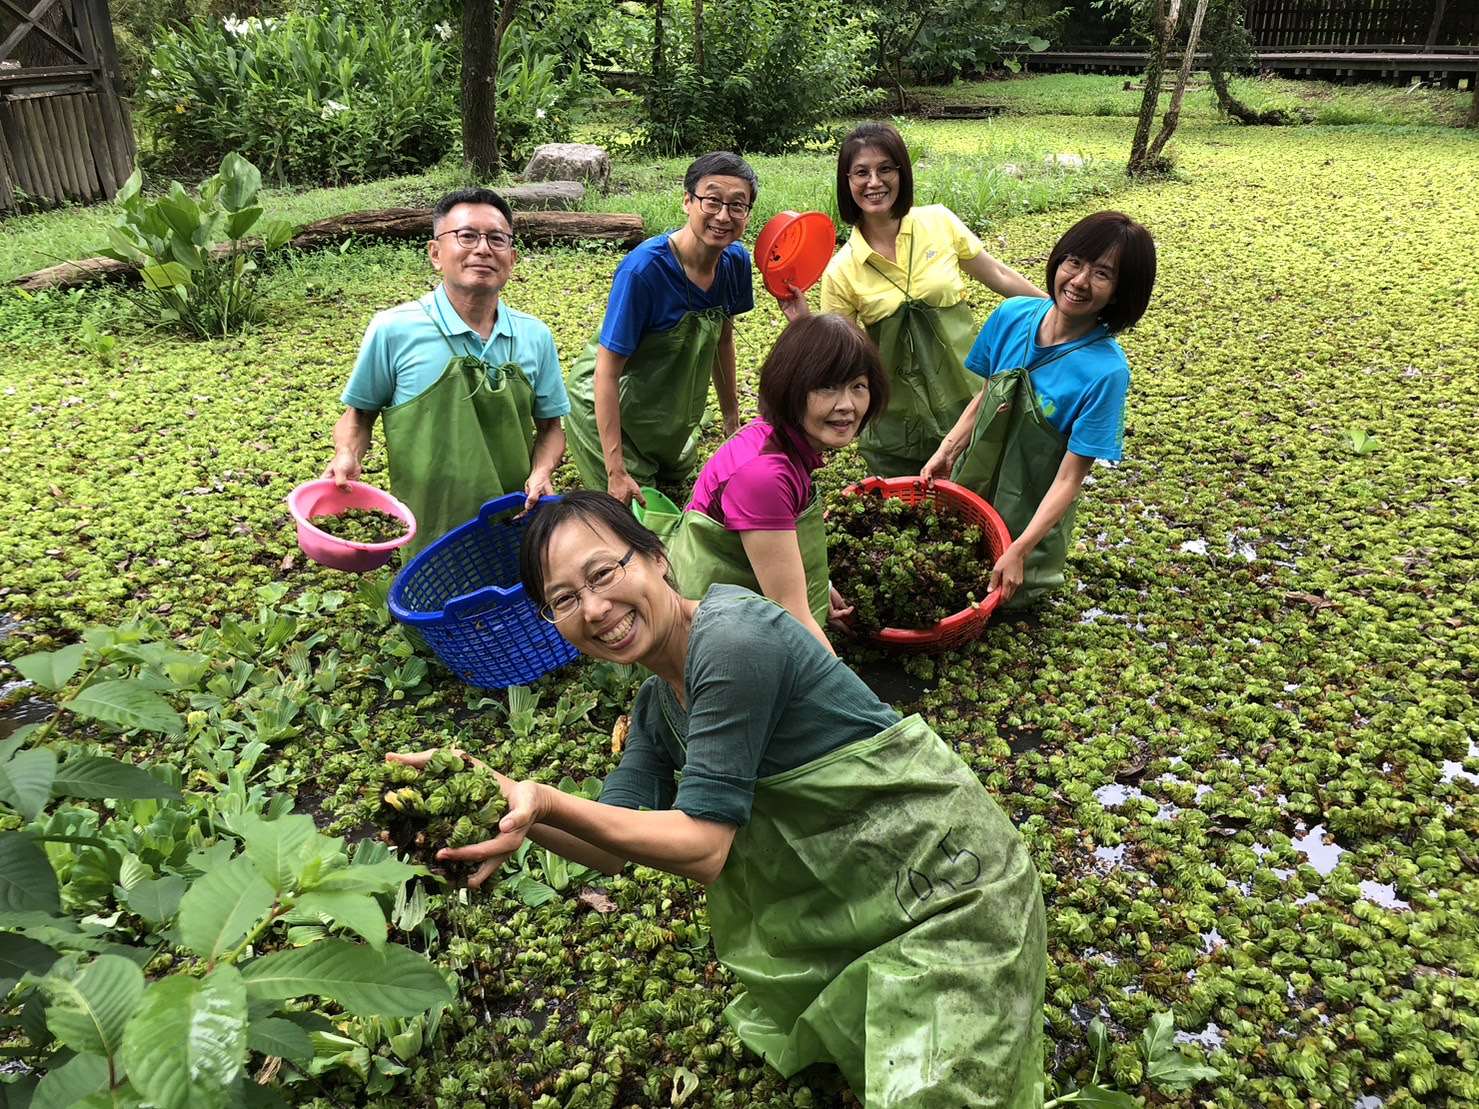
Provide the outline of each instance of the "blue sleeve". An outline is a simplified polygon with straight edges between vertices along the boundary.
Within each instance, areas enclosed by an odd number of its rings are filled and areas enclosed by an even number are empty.
[[[665,810],[672,807],[676,792],[677,769],[660,738],[657,729],[666,727],[653,683],[662,680],[654,676],[644,683],[637,695],[631,716],[631,725],[620,763],[606,778],[599,799],[601,803],[631,809]]]
[[[599,340],[601,346],[619,355],[627,357],[634,353],[654,318],[654,294],[638,263],[645,254],[634,252],[618,268],[614,276]]]
[[[747,313],[754,308],[753,276],[749,254],[743,246],[737,243],[726,250],[725,259],[731,266],[732,280],[727,283],[728,302],[725,307],[726,314],[732,317]]]
[[[1004,308],[1007,302],[1003,302],[989,316],[975,340],[965,360],[965,367],[980,376],[989,377],[995,368],[992,364],[994,352],[999,343],[999,337],[1005,322]]]
[[[390,406],[394,396],[395,376],[382,314],[377,314],[372,320],[366,332],[350,377],[341,395],[341,403],[363,411],[378,412]]]
[[[1121,363],[1101,376],[1086,392],[1084,402],[1070,429],[1068,450],[1077,455],[1109,461],[1119,461],[1122,456],[1125,407],[1129,384],[1129,369]]]
[[[553,338],[547,327],[541,327],[541,332],[534,344],[537,359],[534,374],[535,397],[532,411],[535,418],[544,419],[563,417],[569,413],[571,408]]]

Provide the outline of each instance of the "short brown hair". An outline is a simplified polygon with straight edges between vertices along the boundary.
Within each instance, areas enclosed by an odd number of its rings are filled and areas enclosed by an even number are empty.
[[[838,157],[836,183],[836,193],[839,215],[844,222],[855,226],[862,221],[862,213],[852,196],[849,179],[852,161],[863,148],[875,146],[898,165],[899,178],[895,201],[890,210],[891,217],[901,220],[914,204],[914,187],[911,162],[906,144],[897,129],[888,123],[878,122],[867,122],[853,129],[843,140]]]
[[[870,404],[860,423],[864,427],[887,408],[890,387],[877,347],[860,326],[844,316],[828,313],[806,316],[788,326],[774,344],[759,372],[758,406],[762,417],[777,429],[786,426],[801,430],[811,392],[825,387],[843,385],[861,375],[866,376],[870,392]]]
[[[1111,334],[1122,332],[1137,323],[1146,311],[1155,281],[1157,264],[1155,243],[1147,229],[1124,213],[1116,211],[1100,211],[1084,218],[1067,231],[1054,246],[1047,263],[1047,287],[1051,296],[1058,267],[1069,254],[1089,263],[1118,247],[1116,288],[1112,299],[1100,316],[1100,321]]]

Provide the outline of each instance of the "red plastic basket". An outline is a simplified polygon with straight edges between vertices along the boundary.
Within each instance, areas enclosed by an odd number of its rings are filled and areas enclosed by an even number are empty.
[[[945,480],[937,480],[929,484],[917,477],[884,478],[870,477],[843,490],[844,495],[879,493],[884,497],[900,499],[911,505],[927,501],[951,508],[983,531],[982,556],[992,565],[1012,542],[1011,536],[1001,517],[989,503],[968,488]],[[869,636],[873,641],[895,649],[923,651],[945,650],[966,644],[981,635],[1000,601],[1000,592],[991,592],[983,599],[925,629],[885,628]]]

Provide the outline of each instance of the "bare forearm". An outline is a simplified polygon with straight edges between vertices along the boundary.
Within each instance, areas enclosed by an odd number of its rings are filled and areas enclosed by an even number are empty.
[[[536,431],[531,460],[531,471],[550,473],[559,465],[564,452],[566,443],[565,436],[561,422],[558,418],[536,421]]]
[[[537,823],[529,829],[529,838],[540,845],[573,862],[599,870],[609,875],[617,874],[626,866],[627,859],[602,849],[580,838],[544,823]]]
[[[377,413],[348,407],[333,427],[333,442],[336,453],[351,452],[357,461],[363,459],[371,444],[372,430]]]
[[[1077,498],[1089,468],[1064,464],[1028,524],[1012,543],[1025,555],[1029,554],[1060,521]]]
[[[591,845],[617,859],[626,859],[706,883],[714,881],[722,870],[734,832],[733,827],[696,819],[678,810],[640,812],[603,804],[561,792],[550,786],[540,786],[539,823]]]
[[[962,264],[962,268],[973,277],[1004,298],[1018,296],[1043,297],[1045,293],[1015,270],[1007,266],[986,251],[982,251],[978,256]]]
[[[955,424],[942,440],[941,448],[952,467],[969,442],[987,387],[983,383],[983,387],[968,404]]]
[[[622,442],[620,403],[620,378],[626,361],[601,347],[598,351],[593,383],[596,423],[608,475],[626,471]]]
[[[717,348],[712,377],[721,412],[727,423],[737,426],[739,410],[738,406],[736,376],[736,355],[732,331],[727,325]]]

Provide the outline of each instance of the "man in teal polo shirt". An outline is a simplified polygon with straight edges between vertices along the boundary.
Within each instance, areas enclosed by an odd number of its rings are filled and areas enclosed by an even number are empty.
[[[565,450],[561,418],[571,410],[552,336],[542,321],[499,301],[516,261],[510,205],[490,189],[459,189],[444,196],[435,207],[427,257],[444,280],[432,293],[377,314],[370,323],[342,399],[347,408],[333,429],[335,455],[324,475],[343,485],[359,476],[377,415],[383,420],[392,492],[415,512],[419,532],[406,557],[475,516],[483,502],[522,489],[529,505],[553,491],[551,476]]]

